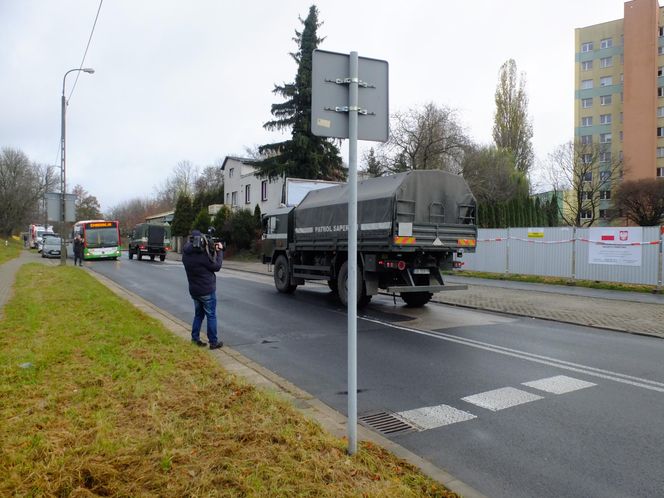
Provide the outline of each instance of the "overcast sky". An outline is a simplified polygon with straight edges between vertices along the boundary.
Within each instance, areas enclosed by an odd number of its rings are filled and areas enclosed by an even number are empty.
[[[274,84],[293,81],[297,67],[288,53],[295,50],[294,29],[302,29],[297,16],[306,17],[311,1],[295,0],[234,2],[219,0],[104,0],[85,65],[96,69],[93,75],[81,73],[67,111],[67,190],[78,183],[99,199],[103,211],[134,197],[150,197],[179,161],[187,160],[202,168],[228,155],[243,155],[244,148],[282,139],[281,135],[265,131],[261,125],[270,118],[270,104],[281,101],[271,93]],[[388,60],[390,67],[390,113],[431,102],[455,108],[468,134],[478,143],[490,143],[494,109],[494,96],[500,66],[511,57],[526,75],[535,153],[539,160],[573,135],[574,28],[623,18],[623,0],[491,0],[459,1],[323,0],[316,2],[323,24],[318,34],[325,37],[320,49]],[[60,107],[64,72],[79,67],[99,4],[99,0],[0,0],[0,147],[19,148],[35,162],[59,165]],[[76,72],[67,77],[67,96],[75,82]]]

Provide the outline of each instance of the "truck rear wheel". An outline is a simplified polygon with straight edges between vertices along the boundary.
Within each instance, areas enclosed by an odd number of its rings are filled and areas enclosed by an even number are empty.
[[[341,302],[346,307],[348,303],[348,289],[347,285],[348,277],[348,263],[347,261],[342,264],[339,272],[337,282],[337,293]],[[361,270],[358,264],[357,291],[357,303],[359,307],[367,305],[370,301],[372,296],[366,294],[366,289],[361,274]]]
[[[274,278],[275,286],[279,292],[290,294],[296,290],[297,285],[291,284],[290,281],[290,277],[289,264],[287,259],[283,254],[277,257],[274,267]]]
[[[159,258],[161,262],[165,261],[166,257],[166,256],[162,254],[162,255],[159,256]]]
[[[421,307],[427,304],[432,298],[433,294],[429,292],[411,292],[405,293],[405,292],[400,295],[403,300],[407,306],[412,307]]]
[[[131,249],[128,249],[128,257],[131,261],[133,258],[133,253]]]

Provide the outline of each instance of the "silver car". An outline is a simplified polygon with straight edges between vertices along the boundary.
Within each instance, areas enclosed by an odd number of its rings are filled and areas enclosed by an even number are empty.
[[[59,237],[50,236],[43,239],[42,258],[60,258],[61,252],[61,238]]]

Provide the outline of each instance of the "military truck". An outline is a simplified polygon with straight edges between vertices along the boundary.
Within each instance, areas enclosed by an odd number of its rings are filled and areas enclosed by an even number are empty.
[[[152,261],[158,256],[161,262],[165,260],[167,252],[171,250],[171,235],[170,226],[166,224],[148,223],[142,223],[136,225],[130,235],[128,245],[128,259],[132,259],[135,254],[140,261],[143,256],[149,256]]]
[[[453,268],[455,254],[459,257],[465,252],[474,252],[477,238],[476,215],[476,201],[462,176],[436,170],[418,170],[360,181],[357,186],[358,238],[358,273],[357,286],[358,306],[366,305],[379,290],[399,296],[410,307],[420,307],[429,302],[434,292],[463,289],[467,286],[445,285],[441,271]],[[332,291],[337,293],[343,305],[347,304],[348,259],[347,255],[348,227],[348,186],[344,184],[309,192],[298,206],[281,208],[263,215],[263,262],[273,265],[275,287],[281,293],[291,293],[308,280],[326,281]]]

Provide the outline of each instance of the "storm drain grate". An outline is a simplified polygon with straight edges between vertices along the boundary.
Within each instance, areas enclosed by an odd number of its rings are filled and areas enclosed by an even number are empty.
[[[378,412],[373,412],[359,416],[358,419],[361,423],[379,432],[384,435],[393,435],[419,431],[419,428],[406,422],[394,414],[386,411],[380,411]]]

